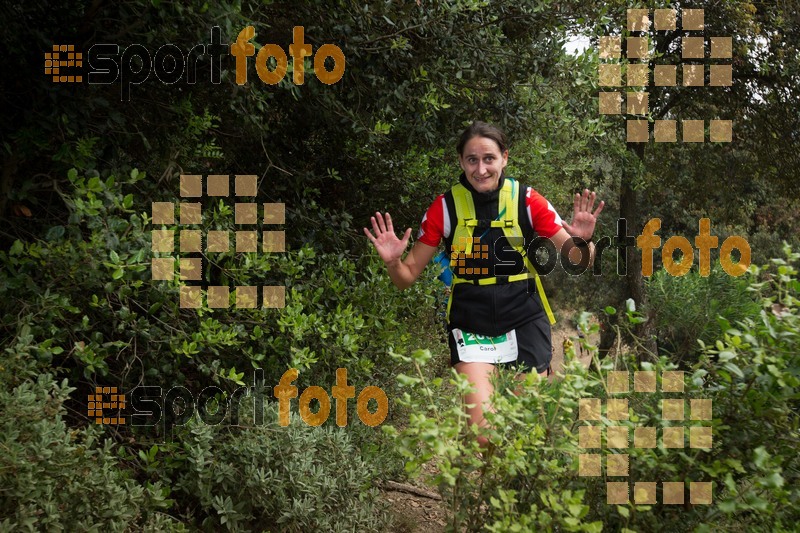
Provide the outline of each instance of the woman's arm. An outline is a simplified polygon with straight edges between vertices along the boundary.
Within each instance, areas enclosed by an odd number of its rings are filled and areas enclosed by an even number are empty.
[[[580,249],[574,243],[572,236],[563,228],[550,238],[550,239],[563,256],[567,256],[571,264],[578,265],[581,261],[583,255]],[[588,242],[589,257],[587,267],[592,265],[594,261],[595,251],[594,243]]]
[[[402,290],[411,286],[434,256],[436,252],[437,248],[425,244],[421,242],[416,242],[409,253],[403,261],[398,258],[395,262],[386,265],[392,281],[398,288]]]
[[[410,238],[411,228],[407,229],[402,239],[399,239],[395,233],[390,215],[386,213],[386,218],[379,211],[371,219],[374,235],[365,227],[364,232],[373,244],[386,265],[391,279],[395,286],[402,290],[412,285],[436,253],[437,248],[430,246],[418,241],[414,245],[404,260],[401,260]]]

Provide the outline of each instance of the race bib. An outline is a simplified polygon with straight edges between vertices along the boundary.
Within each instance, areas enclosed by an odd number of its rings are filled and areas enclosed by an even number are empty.
[[[516,361],[518,356],[518,348],[515,330],[496,337],[490,337],[467,332],[454,328],[452,332],[454,336],[460,361],[465,362],[503,363]]]

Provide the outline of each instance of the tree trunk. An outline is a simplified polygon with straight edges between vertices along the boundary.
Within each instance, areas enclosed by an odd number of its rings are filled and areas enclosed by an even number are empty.
[[[654,312],[649,306],[642,268],[641,252],[636,246],[626,249],[627,260],[626,283],[624,287],[623,300],[630,298],[635,302],[637,310],[645,314],[647,321],[634,327],[634,333],[647,350],[657,354],[654,326]],[[635,234],[643,224],[634,183],[638,170],[624,169],[620,193],[620,217],[628,220],[628,228]],[[645,143],[628,143],[628,150],[635,154],[640,163],[644,162]],[[644,354],[639,353],[639,362],[641,362]]]
[[[649,308],[644,277],[642,273],[641,251],[635,246],[626,248],[626,265],[625,278],[620,297],[614,304],[619,313],[611,318],[602,332],[599,349],[603,353],[607,353],[615,345],[616,335],[613,325],[619,320],[623,320],[622,315],[625,310],[625,302],[629,297],[635,302],[637,311],[645,313],[647,321],[634,327],[634,333],[647,350],[657,353],[653,322],[654,312]],[[643,221],[641,217],[635,184],[639,171],[639,164],[635,169],[624,163],[622,171],[619,202],[620,208],[619,217],[626,220],[629,234],[637,234],[638,228],[642,227]],[[635,155],[639,163],[643,162],[646,143],[628,143],[627,147],[630,152]],[[645,354],[639,353],[639,360],[641,363]]]
[[[3,164],[2,171],[0,174],[0,217],[5,217],[14,177],[17,171],[18,159],[12,144],[12,152]]]

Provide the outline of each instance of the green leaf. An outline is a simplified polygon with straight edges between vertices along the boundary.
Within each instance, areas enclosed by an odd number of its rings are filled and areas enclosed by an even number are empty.
[[[765,464],[767,460],[770,456],[769,454],[763,446],[760,446],[754,450],[754,454],[753,461],[756,467],[763,470]]]
[[[779,472],[773,472],[765,478],[765,485],[770,488],[778,488],[784,486],[784,479]]]
[[[124,272],[121,268],[117,268],[112,274],[112,278],[116,280],[117,280],[123,277],[124,273]]]
[[[728,514],[732,513],[736,511],[736,504],[735,500],[726,500],[718,504],[718,508],[723,512]]]
[[[752,507],[753,509],[761,511],[765,511],[769,508],[769,503],[765,499],[758,496],[752,496],[748,502]]]
[[[432,353],[428,350],[415,350],[411,355],[412,359],[419,364],[423,365],[432,358]]]
[[[64,236],[65,232],[65,228],[61,225],[57,225],[50,228],[45,236],[48,241],[55,241],[60,239]]]
[[[584,528],[587,533],[601,533],[603,528],[603,523],[600,521],[596,521],[584,526]]]

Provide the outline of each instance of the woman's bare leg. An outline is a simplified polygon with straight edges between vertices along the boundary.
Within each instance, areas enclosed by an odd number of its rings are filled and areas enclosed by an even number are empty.
[[[464,398],[464,402],[473,406],[465,408],[470,418],[470,424],[475,424],[479,427],[484,427],[488,424],[483,414],[485,410],[491,410],[491,406],[489,400],[494,388],[491,383],[491,377],[495,372],[495,367],[492,363],[468,362],[460,362],[455,365],[456,371],[466,376],[475,389],[476,392],[465,394]],[[488,446],[488,440],[481,435],[478,439],[479,444],[483,447]]]
[[[490,363],[468,362],[460,362],[455,365],[456,371],[466,376],[475,389],[475,392],[469,393],[464,396],[464,402],[473,406],[465,408],[470,418],[470,424],[475,424],[479,427],[485,427],[487,422],[484,416],[484,411],[491,411],[490,397],[493,391],[491,379],[496,371],[495,366]],[[479,436],[478,441],[482,448],[489,444],[487,437]],[[526,374],[518,374],[517,379],[524,381]],[[545,371],[538,375],[543,378],[547,378],[547,372]],[[519,394],[520,390],[515,393]]]

